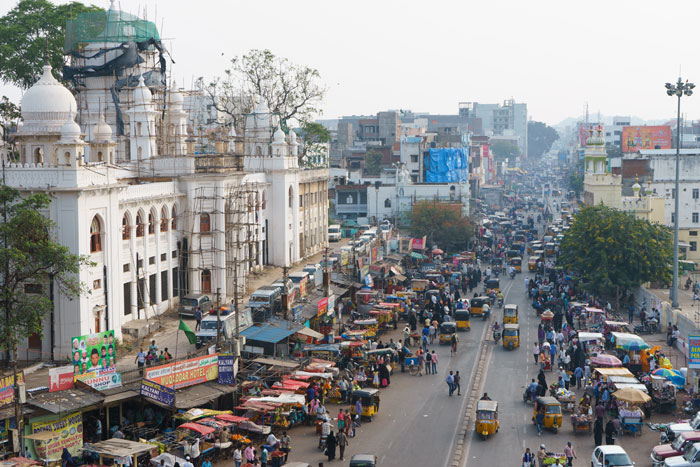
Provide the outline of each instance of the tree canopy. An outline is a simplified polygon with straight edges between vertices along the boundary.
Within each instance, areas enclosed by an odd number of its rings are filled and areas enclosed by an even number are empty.
[[[455,252],[467,250],[469,241],[473,235],[473,225],[469,218],[463,217],[461,213],[461,205],[457,203],[449,204],[426,200],[415,203],[410,214],[410,232],[413,237],[427,237],[428,246],[436,245],[447,252]]]
[[[82,3],[74,1],[66,4],[56,5],[47,0],[20,0],[15,7],[0,19],[0,81],[26,89],[33,85],[40,74],[47,55],[50,63],[54,69],[61,70],[64,64],[63,48],[67,21],[76,17],[80,13],[88,11],[98,11],[102,9],[95,6],[87,6]]]
[[[602,205],[585,207],[578,212],[570,229],[564,236],[560,246],[559,264],[580,277],[585,288],[595,293],[615,295],[619,299],[622,293],[649,281],[667,282],[671,275],[672,247],[672,233],[667,227],[639,219],[625,212],[610,208]]]
[[[494,140],[490,145],[490,149],[491,151],[497,159],[505,159],[507,158],[513,160],[520,156],[520,150],[517,144],[511,141],[503,140]]]
[[[559,137],[559,136],[556,130],[542,122],[532,121],[528,121],[528,156],[530,156],[538,158],[551,149],[552,145]]]
[[[53,307],[47,293],[49,281],[53,278],[53,283],[62,294],[69,297],[76,297],[87,290],[79,281],[77,275],[82,266],[92,265],[88,258],[70,253],[68,247],[60,244],[52,236],[54,223],[41,213],[50,205],[50,196],[42,193],[21,197],[17,190],[0,184],[0,241],[3,246],[0,250],[0,272],[2,277],[0,287],[0,310],[2,314],[0,321],[0,350],[16,352],[19,342],[33,334],[42,335],[44,317]]]
[[[286,129],[290,120],[294,120],[303,125],[311,122],[315,116],[321,113],[320,104],[327,90],[321,85],[319,70],[303,65],[298,65],[285,58],[277,56],[267,49],[253,49],[241,56],[233,58],[229,69],[224,70],[224,76],[216,78],[208,83],[201,76],[197,81],[197,88],[212,97],[217,110],[226,114],[237,128],[241,128],[243,115],[253,110],[256,96],[261,95],[272,112],[278,114],[282,127]]]
[[[382,154],[375,150],[369,150],[365,155],[365,174],[375,176],[380,175],[381,171],[382,158]]]

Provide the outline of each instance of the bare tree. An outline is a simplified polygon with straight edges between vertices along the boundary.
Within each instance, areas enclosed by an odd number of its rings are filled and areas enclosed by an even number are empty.
[[[301,125],[311,122],[313,117],[321,113],[320,104],[327,89],[321,84],[319,71],[307,66],[294,64],[285,58],[276,56],[269,50],[254,49],[239,57],[231,59],[231,68],[224,70],[224,77],[218,77],[208,83],[201,77],[197,81],[197,89],[211,97],[215,108],[229,117],[236,128],[242,128],[244,114],[251,112],[255,105],[256,96],[262,96],[270,110],[279,116],[281,126],[286,129],[290,120],[294,120]]]

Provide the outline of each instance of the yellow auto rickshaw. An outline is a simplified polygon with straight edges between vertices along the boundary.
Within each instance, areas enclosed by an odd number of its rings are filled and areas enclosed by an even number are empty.
[[[537,265],[540,260],[540,257],[534,255],[529,257],[528,262],[528,270],[531,271],[536,271],[537,269]]]
[[[512,350],[520,346],[520,335],[519,324],[504,324],[502,339],[503,347],[509,350]]]
[[[470,331],[470,312],[467,304],[464,309],[455,309],[455,320],[457,324],[457,331]]]
[[[498,404],[496,401],[484,400],[479,400],[477,403],[475,430],[483,440],[487,439],[489,435],[493,435],[499,430],[498,411]]]
[[[485,293],[488,294],[493,290],[496,293],[500,292],[500,280],[496,278],[491,278],[486,281],[485,286]]]
[[[510,323],[513,324],[518,324],[518,305],[514,304],[506,304],[504,308],[504,316],[503,323],[506,324]]]
[[[485,296],[478,296],[480,297],[475,297],[470,300],[470,314],[476,316],[482,316],[484,312],[483,307],[490,304],[490,298]]]
[[[512,258],[509,262],[509,265],[513,267],[516,273],[521,273],[522,271],[522,258],[520,257],[514,257],[516,258]]]
[[[352,391],[351,404],[351,414],[355,416],[356,412],[355,406],[358,399],[361,401],[362,409],[362,413],[360,416],[367,419],[371,422],[374,415],[378,413],[380,404],[379,389],[370,388],[366,389]]]
[[[554,242],[549,242],[545,244],[545,254],[548,258],[549,257],[553,256],[555,253],[555,249],[556,247]]]
[[[444,322],[439,325],[439,344],[450,344],[453,336],[455,333],[456,335],[457,325],[455,322],[449,321],[451,322]]]
[[[546,397],[537,397],[535,407],[534,405],[532,420],[536,425],[536,416],[538,411],[542,411],[544,418],[543,427],[552,429],[556,433],[562,425],[562,415],[561,404],[556,398],[549,396]]]

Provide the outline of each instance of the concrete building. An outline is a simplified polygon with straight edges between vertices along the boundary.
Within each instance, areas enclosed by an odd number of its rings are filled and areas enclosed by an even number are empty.
[[[88,256],[96,265],[80,271],[79,278],[92,292],[73,300],[55,292],[54,332],[49,339],[29,339],[20,353],[30,359],[53,353],[58,360],[68,355],[72,337],[113,329],[120,339],[123,327],[134,320],[148,320],[178,304],[182,295],[200,292],[227,304],[232,299],[237,278],[239,292],[243,291],[249,273],[267,264],[288,266],[322,250],[327,244],[328,168],[298,165],[298,142],[293,131],[285,134],[261,97],[257,108],[245,118],[245,129],[238,134],[222,128],[211,134],[216,151],[195,155],[195,136],[187,134],[183,95],[175,88],[164,88],[161,79],[154,80],[155,69],[143,68],[153,52],[147,49],[135,65],[124,65],[120,37],[100,36],[89,44],[90,54],[104,50],[107,63],[117,68],[125,83],[136,83],[122,88],[123,97],[106,105],[98,105],[105,89],[117,87],[114,76],[91,76],[90,68],[84,69],[76,97],[58,82],[47,64],[39,81],[24,94],[21,107],[24,121],[17,133],[19,160],[3,159],[6,183],[23,193],[40,192],[49,194],[52,201],[47,214],[56,224],[56,238],[73,253]],[[107,31],[119,31],[126,13],[110,9],[99,20],[108,24]],[[162,95],[169,96],[163,106]]]
[[[605,137],[605,142],[606,146],[615,146],[621,149],[621,144],[622,130],[624,126],[630,126],[631,118],[630,116],[615,116],[611,125],[606,126],[604,131]]]
[[[514,99],[509,99],[500,104],[483,104],[476,102],[460,102],[459,109],[460,116],[467,118],[476,118],[480,119],[482,127],[482,134],[505,135],[513,134],[518,136],[519,140],[518,145],[522,154],[527,155],[527,125],[528,121],[527,108],[527,104],[523,103],[516,103]]]

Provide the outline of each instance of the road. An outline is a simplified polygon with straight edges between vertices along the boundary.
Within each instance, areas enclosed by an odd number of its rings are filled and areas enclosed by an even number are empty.
[[[382,390],[380,411],[373,422],[364,422],[346,450],[346,462],[334,461],[332,465],[347,465],[351,456],[357,453],[373,453],[377,455],[382,466],[449,466],[454,444],[466,405],[465,386],[474,367],[475,356],[485,323],[479,318],[471,322],[472,331],[460,333],[459,354],[451,358],[449,346],[430,346],[438,355],[438,375],[412,376],[397,369],[392,377],[390,387]],[[317,448],[318,439],[313,429],[304,427],[292,429],[292,451],[289,461],[305,461],[313,465],[325,459]],[[445,380],[448,371],[460,371],[463,383],[462,396],[449,397]],[[336,417],[338,408],[347,406],[327,406],[332,415]],[[399,332],[381,339],[400,338]]]

